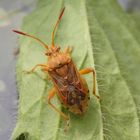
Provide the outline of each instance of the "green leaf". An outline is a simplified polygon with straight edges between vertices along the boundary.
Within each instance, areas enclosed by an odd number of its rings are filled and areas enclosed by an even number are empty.
[[[46,56],[44,55],[45,49],[33,40],[26,37],[20,37],[19,46],[20,44],[20,53],[17,65],[17,81],[19,92],[19,112],[17,124],[12,136],[13,140],[23,137],[27,140],[94,140],[140,140],[140,125],[139,121],[140,115],[140,95],[139,97],[140,87],[139,85],[140,81],[140,39],[139,37],[140,33],[136,21],[131,21],[132,17],[125,13],[119,6],[115,0],[69,0],[65,1],[61,0],[57,1],[47,0],[40,0],[35,11],[34,11],[24,19],[22,30],[25,32],[35,35],[45,42],[49,44],[51,43],[51,35],[53,28],[61,9],[65,6],[66,10],[57,30],[55,38],[55,43],[61,46],[62,50],[68,46],[73,46],[74,49],[72,53],[72,57],[78,68],[80,69],[88,67],[95,67],[97,74],[97,78],[98,92],[102,99],[100,103],[97,100],[92,94],[92,79],[90,74],[85,76],[90,90],[91,98],[88,111],[84,116],[80,116],[70,113],[70,128],[68,132],[63,132],[64,124],[64,120],[44,101],[44,97],[47,96],[49,91],[52,87],[51,81],[43,79],[47,76],[39,70],[38,70],[33,74],[28,75],[23,73],[23,70],[30,70],[34,65],[44,63],[46,62]],[[62,108],[56,96],[53,103],[67,114],[69,113]],[[23,134],[29,134],[26,136]]]
[[[140,29],[140,21],[139,23],[140,15],[140,11],[135,11],[137,12],[130,13],[130,15],[129,15],[131,19],[134,19],[132,20],[134,24],[132,24],[136,27],[138,28],[136,28],[139,33]],[[135,21],[135,22],[134,23],[134,21]]]

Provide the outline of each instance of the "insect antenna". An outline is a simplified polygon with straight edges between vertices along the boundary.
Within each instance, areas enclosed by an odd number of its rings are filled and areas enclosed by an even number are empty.
[[[36,40],[37,41],[47,49],[48,49],[48,45],[46,44],[38,38],[34,36],[20,31],[16,30],[11,30],[14,32],[18,34],[19,34],[30,37]]]
[[[64,7],[61,12],[55,25],[52,33],[52,47],[55,47],[54,40],[54,35],[57,27],[63,15],[65,8],[66,7]]]

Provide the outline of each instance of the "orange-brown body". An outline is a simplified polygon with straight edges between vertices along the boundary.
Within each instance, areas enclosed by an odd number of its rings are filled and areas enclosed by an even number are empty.
[[[61,12],[57,22],[52,33],[52,42],[51,47],[49,47],[42,41],[36,37],[20,31],[14,30],[13,31],[19,34],[30,37],[34,39],[47,49],[47,52],[44,54],[48,56],[48,60],[47,64],[38,64],[29,71],[25,71],[28,73],[31,73],[35,71],[36,68],[40,67],[43,71],[48,73],[54,85],[48,96],[48,102],[51,107],[61,115],[64,119],[69,120],[69,117],[52,104],[51,101],[57,92],[57,95],[60,101],[63,105],[64,107],[68,108],[68,110],[76,114],[82,114],[86,112],[87,111],[89,96],[89,91],[87,85],[87,84],[81,75],[83,74],[87,74],[91,72],[93,73],[93,94],[98,98],[100,97],[96,95],[96,74],[94,69],[92,68],[88,68],[78,71],[70,55],[70,51],[69,48],[62,52],[59,47],[54,44],[54,34],[60,20],[64,12],[64,7],[62,11],[63,12]]]
[[[87,85],[85,81],[81,76],[79,72],[75,66],[69,54],[67,53],[57,52],[52,55],[54,56],[49,56],[48,61],[48,65],[47,63],[48,69],[48,73],[57,91],[57,94],[60,100],[64,107],[65,107],[70,111],[76,114],[81,114],[85,112],[86,112],[88,104],[89,95],[88,93],[89,91],[86,85]]]

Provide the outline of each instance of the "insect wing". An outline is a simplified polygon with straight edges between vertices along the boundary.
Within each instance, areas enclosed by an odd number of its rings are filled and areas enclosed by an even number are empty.
[[[49,73],[50,77],[51,76],[53,82],[59,93],[58,93],[62,101],[65,101],[65,104],[67,101],[67,103],[72,105],[72,99],[73,97],[71,96],[81,96],[81,98],[84,98],[86,93],[85,89],[79,74],[75,66],[72,61],[70,63],[50,72]]]

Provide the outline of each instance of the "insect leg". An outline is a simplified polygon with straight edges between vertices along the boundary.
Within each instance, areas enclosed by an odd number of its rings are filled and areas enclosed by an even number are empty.
[[[48,68],[47,65],[43,64],[39,64],[35,65],[32,69],[28,71],[23,71],[28,74],[29,74],[34,72],[36,68],[41,67],[47,69]]]
[[[72,47],[68,47],[64,49],[64,53],[66,53],[71,54],[73,49]]]
[[[94,81],[93,90],[93,94],[99,99],[101,98],[97,95],[96,90],[96,73],[94,69],[92,68],[86,68],[84,69],[79,71],[80,74],[87,74],[92,72],[93,74],[93,83]]]
[[[49,93],[48,97],[47,101],[48,99],[48,104],[56,111],[67,121],[69,121],[69,117],[65,114],[59,110],[51,103],[51,98],[52,100],[56,92],[56,89],[54,87]]]

